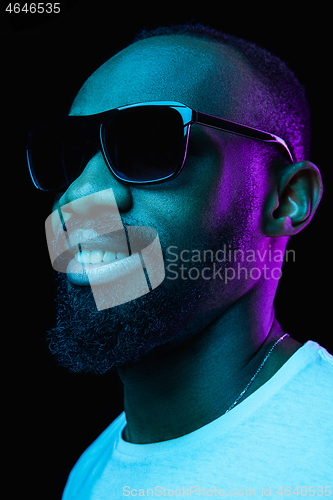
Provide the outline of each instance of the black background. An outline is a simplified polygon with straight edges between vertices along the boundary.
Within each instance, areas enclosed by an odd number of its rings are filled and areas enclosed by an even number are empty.
[[[81,453],[122,410],[121,386],[115,374],[94,375],[74,375],[57,366],[46,348],[45,335],[53,313],[52,271],[49,260],[44,232],[44,221],[51,211],[52,197],[37,191],[30,181],[25,159],[25,129],[37,119],[54,114],[66,114],[76,93],[87,77],[103,62],[130,42],[138,29],[192,20],[215,27],[261,44],[286,61],[306,88],[312,111],[313,140],[311,160],[321,168],[324,184],[324,197],[310,226],[291,240],[289,247],[296,251],[296,262],[285,265],[276,300],[277,317],[285,330],[300,341],[315,340],[333,353],[330,318],[331,294],[331,241],[329,221],[330,187],[332,179],[330,123],[331,105],[328,89],[332,44],[328,26],[330,11],[315,9],[312,3],[295,4],[282,2],[273,5],[240,2],[171,3],[140,4],[82,1],[61,1],[61,15],[15,14],[4,13],[9,2],[3,2],[1,17],[4,92],[2,98],[2,139],[3,247],[4,289],[8,305],[3,308],[3,343],[4,389],[8,399],[5,410],[14,424],[13,430],[4,430],[11,443],[8,463],[16,475],[11,490],[11,498],[23,498],[23,494],[33,496],[34,500],[59,500],[70,470]]]

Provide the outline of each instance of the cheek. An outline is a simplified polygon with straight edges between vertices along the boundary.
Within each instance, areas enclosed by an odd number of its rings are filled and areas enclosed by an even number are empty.
[[[260,229],[262,210],[268,183],[267,172],[263,171],[262,164],[250,155],[242,155],[242,150],[237,150],[237,153],[233,151],[229,154],[224,155],[227,159],[224,164],[220,177],[211,194],[210,200],[210,204],[207,210],[206,218],[210,220],[216,230],[222,226],[230,226],[238,228],[238,232],[243,231],[257,233]]]
[[[212,158],[206,158],[204,162],[199,159],[188,158],[180,175],[172,181],[160,185],[153,188],[141,189],[134,193],[134,202],[133,217],[142,218],[143,214],[147,214],[148,218],[155,221],[158,226],[175,235],[179,235],[191,233],[198,233],[205,230],[210,221],[206,217],[207,209],[216,195],[215,190],[219,180],[219,164]]]

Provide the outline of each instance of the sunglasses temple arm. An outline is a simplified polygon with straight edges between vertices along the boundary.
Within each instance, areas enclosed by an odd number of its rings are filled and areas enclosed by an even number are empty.
[[[281,138],[273,134],[262,131],[261,130],[246,126],[220,118],[216,117],[200,112],[195,112],[194,120],[193,123],[195,123],[212,128],[225,131],[231,133],[259,141],[279,144],[284,147],[290,158],[293,164],[294,160],[295,161],[291,152],[285,141]]]

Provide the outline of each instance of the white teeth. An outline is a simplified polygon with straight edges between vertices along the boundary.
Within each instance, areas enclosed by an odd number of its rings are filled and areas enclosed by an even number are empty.
[[[120,259],[118,260],[128,257],[128,253],[122,252],[117,252],[117,259]]]
[[[97,264],[103,262],[110,262],[123,259],[129,256],[128,252],[120,252],[106,251],[104,252],[100,250],[88,251],[89,250],[84,250],[75,254],[75,259],[79,262],[86,264]]]
[[[110,262],[115,260],[116,258],[116,253],[111,251],[107,251],[104,253],[103,262]]]
[[[76,260],[77,260],[82,263],[86,264],[90,263],[90,252],[88,251],[83,251],[76,254]]]
[[[90,255],[90,263],[92,264],[96,264],[102,262],[103,258],[103,252],[99,250],[95,251],[92,251]]]

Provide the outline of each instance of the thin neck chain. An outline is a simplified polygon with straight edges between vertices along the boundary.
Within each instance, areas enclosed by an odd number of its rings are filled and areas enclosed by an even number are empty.
[[[271,348],[265,357],[258,369],[245,388],[230,407],[226,410],[225,414],[235,407],[238,402],[243,396],[249,388],[252,383],[263,367],[269,357],[274,349],[277,345],[280,342],[286,337],[288,336],[289,338],[289,334],[285,334],[277,340]]]

